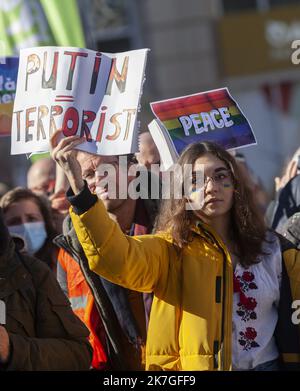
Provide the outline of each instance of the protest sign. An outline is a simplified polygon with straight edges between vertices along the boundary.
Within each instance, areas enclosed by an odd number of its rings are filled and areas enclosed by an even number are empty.
[[[117,155],[135,152],[137,147],[136,121],[144,75],[145,62],[148,49],[144,49],[114,54],[96,52],[91,50],[67,47],[39,47],[21,50],[16,95],[13,112],[11,153],[15,154],[39,152],[45,152],[49,150],[49,140],[52,134],[58,129],[62,130],[64,137],[78,135],[85,138],[86,141],[77,148],[100,155]]]
[[[18,67],[19,61],[18,57],[4,57],[0,63],[0,136],[10,136],[11,132],[11,125],[13,109],[13,104],[15,96]]]
[[[152,131],[156,132],[156,139],[159,133],[164,133],[166,143],[160,143],[159,150],[164,144],[167,149],[172,144],[178,156],[186,146],[197,141],[211,141],[217,143],[226,149],[233,149],[257,143],[250,125],[248,121],[235,101],[230,94],[227,88],[223,88],[206,92],[151,103],[151,109],[159,121],[151,125]],[[164,153],[160,151],[161,157]]]

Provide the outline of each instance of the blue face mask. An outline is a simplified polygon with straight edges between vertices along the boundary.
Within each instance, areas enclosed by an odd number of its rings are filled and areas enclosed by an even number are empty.
[[[39,251],[42,247],[47,239],[47,235],[45,226],[44,222],[31,222],[27,223],[18,225],[9,226],[8,229],[12,237],[14,237],[22,239],[24,243],[24,247],[21,251],[25,251],[31,255],[33,255]]]

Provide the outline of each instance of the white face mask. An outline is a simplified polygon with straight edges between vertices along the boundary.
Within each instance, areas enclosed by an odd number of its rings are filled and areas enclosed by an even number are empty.
[[[21,238],[24,242],[24,248],[21,250],[27,252],[31,255],[33,255],[39,251],[42,247],[47,239],[47,235],[45,226],[45,222],[29,222],[31,223],[26,223],[18,225],[9,226],[8,229],[12,237]]]

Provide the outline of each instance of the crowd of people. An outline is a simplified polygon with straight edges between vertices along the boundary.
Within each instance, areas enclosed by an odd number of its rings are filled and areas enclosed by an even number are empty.
[[[300,176],[297,151],[281,177],[276,179],[276,192],[274,200],[270,200],[259,179],[254,176],[241,154],[226,151],[214,143],[200,142],[189,145],[178,159],[179,166],[192,165],[193,176],[204,167],[204,182],[199,189],[195,180],[189,195],[178,198],[171,192],[167,199],[153,199],[149,188],[149,197],[141,197],[138,191],[136,197],[110,197],[109,189],[101,184],[100,167],[108,164],[115,168],[117,195],[121,180],[125,178],[129,184],[136,179],[131,170],[132,166],[145,166],[148,171],[148,182],[152,185],[154,176],[164,180],[164,174],[156,170],[161,158],[149,132],[141,132],[139,153],[127,156],[125,165],[120,156],[100,156],[77,150],[82,140],[78,135],[61,139],[58,131],[51,138],[51,157],[39,159],[32,165],[27,176],[27,188],[5,189],[0,200],[0,299],[6,305],[6,322],[0,326],[0,369],[7,370],[262,370],[300,369],[300,329],[293,316],[293,302],[300,299]],[[195,199],[194,207],[186,208]]]

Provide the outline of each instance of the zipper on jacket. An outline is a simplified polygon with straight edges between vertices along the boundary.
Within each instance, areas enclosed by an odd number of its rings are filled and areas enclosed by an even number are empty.
[[[219,341],[214,341],[213,348],[213,357],[214,365],[214,369],[217,369],[219,365],[218,366],[219,362],[218,356],[219,352]]]
[[[226,293],[226,255],[222,247],[220,246],[221,249],[223,254],[223,291],[222,310],[222,315],[221,320],[222,318],[221,337],[221,350],[220,354],[221,358],[220,366],[220,370],[224,371],[225,359],[224,338],[225,330],[224,332],[225,326],[225,313]]]
[[[223,290],[222,305],[221,326],[221,330],[220,351],[220,358],[221,356],[219,370],[224,370],[225,362],[225,351],[224,346],[225,324],[225,314],[226,292],[226,256],[225,252],[222,247],[219,243],[210,233],[211,232],[206,232],[215,239],[214,240],[214,241],[219,249],[220,249],[223,256],[223,275],[224,276],[220,277],[219,276],[220,280],[218,283],[218,277],[216,283],[220,284],[221,282],[221,277],[223,280]],[[221,297],[220,300],[221,302]]]
[[[222,278],[221,276],[217,276],[216,279],[216,286],[215,299],[216,303],[221,303],[221,294],[222,282]]]
[[[226,293],[226,256],[225,252],[222,247],[216,239],[215,240],[215,244],[216,242],[218,248],[220,249],[223,256],[223,275],[222,277],[218,276],[216,280],[216,290],[219,284],[219,293],[221,297],[221,284],[223,278],[223,286],[222,305],[221,326],[221,330],[220,351],[220,365],[219,370],[224,370],[225,362],[224,336],[225,334],[225,315]],[[217,291],[216,294],[216,299],[218,298],[217,295]],[[218,302],[221,302],[221,298],[220,296],[220,301]]]
[[[226,254],[223,248],[219,243],[217,239],[208,231],[204,229],[204,231],[213,241],[220,250],[223,256],[223,277],[222,275],[223,283],[223,290],[222,305],[221,326],[221,330],[220,351],[220,363],[219,370],[223,371],[225,366],[225,351],[224,346],[225,324],[225,314],[226,292],[226,270],[227,272],[226,263],[226,258],[227,260]]]

